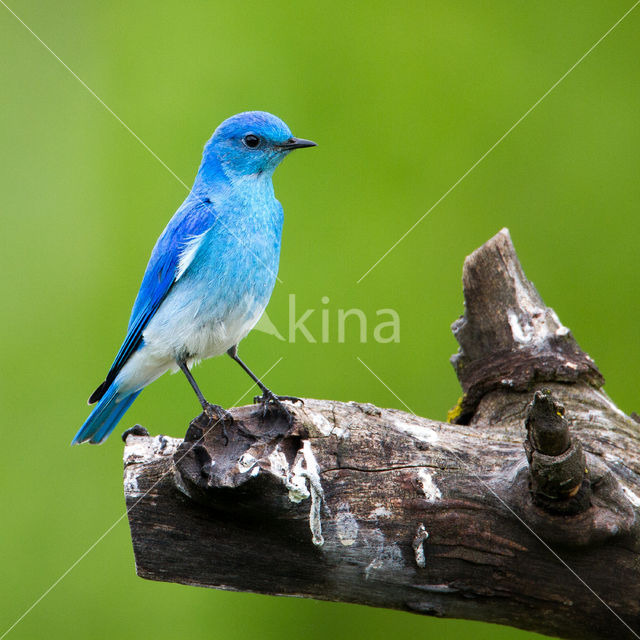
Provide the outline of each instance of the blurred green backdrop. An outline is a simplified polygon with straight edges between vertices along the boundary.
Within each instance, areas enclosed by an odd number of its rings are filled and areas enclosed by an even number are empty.
[[[12,0],[9,6],[189,185],[198,165],[203,144],[221,119],[241,110],[266,109],[284,118],[297,135],[318,140],[320,148],[289,158],[275,176],[286,219],[280,278],[268,310],[272,321],[286,334],[289,293],[295,293],[297,308],[330,309],[359,307],[371,318],[379,308],[394,308],[402,318],[399,344],[360,343],[354,324],[345,341],[310,344],[300,335],[293,345],[256,331],[243,343],[242,354],[259,373],[283,357],[267,380],[279,392],[403,407],[357,360],[359,356],[418,414],[442,419],[460,394],[448,357],[457,349],[448,326],[462,311],[460,276],[463,257],[503,227],[509,226],[527,274],[605,373],[609,395],[627,412],[638,408],[638,285],[640,124],[640,9],[630,14],[360,285],[355,282],[631,5],[631,1],[539,1],[361,3],[82,1],[52,2]],[[1,168],[3,326],[0,412],[3,428],[0,630],[0,635],[123,514],[120,431],[134,423],[179,437],[199,408],[183,378],[165,376],[139,398],[115,435],[102,447],[69,448],[70,439],[87,415],[86,397],[102,379],[118,347],[153,242],[185,195],[183,188],[6,9],[0,5]],[[477,623],[431,619],[363,607],[221,592],[143,581],[135,576],[127,523],[123,520],[18,624],[9,638],[257,637],[270,638],[533,638],[533,634]],[[219,358],[198,368],[197,378],[209,396],[224,405],[235,404],[248,388],[246,376],[228,360]],[[306,325],[319,336],[320,311]]]

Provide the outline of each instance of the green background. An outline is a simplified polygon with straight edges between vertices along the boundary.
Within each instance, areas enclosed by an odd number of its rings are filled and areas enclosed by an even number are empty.
[[[286,334],[289,293],[295,293],[297,309],[326,307],[334,321],[339,308],[362,308],[370,319],[378,308],[395,308],[402,319],[399,344],[360,343],[354,325],[340,345],[331,326],[330,342],[310,344],[300,334],[294,345],[255,331],[242,345],[242,355],[260,374],[282,357],[266,381],[280,393],[370,402],[401,408],[401,404],[355,359],[359,357],[418,414],[442,419],[460,392],[448,358],[457,348],[448,326],[462,312],[461,267],[464,257],[505,225],[509,227],[527,274],[606,375],[608,392],[626,413],[637,408],[640,293],[637,276],[640,137],[640,7],[634,11],[358,285],[356,280],[488,150],[631,6],[631,0],[388,3],[188,2],[34,2],[11,0],[9,5],[183,181],[191,183],[205,141],[222,118],[247,109],[266,109],[287,120],[296,135],[317,140],[319,148],[293,154],[276,173],[276,192],[286,211],[280,278],[268,310],[273,323]],[[128,314],[153,242],[186,194],[179,182],[0,4],[2,283],[3,316],[0,412],[4,451],[0,472],[1,528],[0,635],[123,514],[120,431],[138,421],[154,432],[180,436],[199,407],[183,378],[165,376],[144,392],[104,447],[68,447],[88,411],[85,400],[104,375],[124,334]],[[178,637],[253,638],[533,638],[532,634],[486,624],[434,619],[362,607],[213,591],[145,581],[135,576],[127,523],[122,519],[15,628],[8,638],[173,638]],[[208,396],[225,406],[248,401],[253,393],[244,374],[226,358],[202,364],[195,374]],[[320,337],[320,311],[306,325]]]

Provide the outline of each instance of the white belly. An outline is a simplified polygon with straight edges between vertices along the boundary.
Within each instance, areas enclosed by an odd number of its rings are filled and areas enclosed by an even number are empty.
[[[117,377],[118,386],[123,391],[136,391],[146,386],[169,370],[178,370],[177,360],[184,358],[189,366],[202,360],[223,354],[243,339],[258,321],[264,310],[264,306],[256,306],[254,299],[243,300],[241,304],[229,310],[221,317],[217,314],[208,316],[202,313],[201,303],[192,300],[187,304],[163,303],[143,332],[143,345],[129,359]]]

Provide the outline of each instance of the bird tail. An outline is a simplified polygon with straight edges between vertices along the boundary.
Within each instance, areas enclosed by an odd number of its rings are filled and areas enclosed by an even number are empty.
[[[138,391],[126,396],[119,396],[117,388],[112,384],[100,400],[71,442],[72,445],[79,444],[88,441],[93,444],[99,444],[106,439],[129,408],[141,391]]]

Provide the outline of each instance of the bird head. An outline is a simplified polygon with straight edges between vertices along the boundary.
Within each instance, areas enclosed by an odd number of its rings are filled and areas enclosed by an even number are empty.
[[[219,165],[226,176],[231,180],[253,175],[271,175],[280,162],[294,149],[316,146],[314,142],[294,137],[289,128],[283,121],[270,113],[259,111],[239,113],[227,119],[218,127],[204,149],[203,166],[210,162]]]

